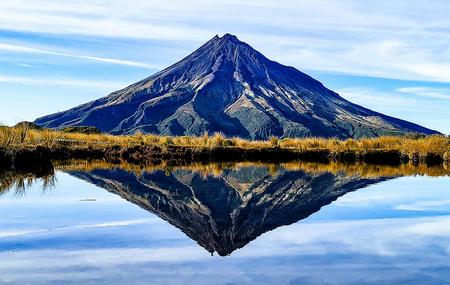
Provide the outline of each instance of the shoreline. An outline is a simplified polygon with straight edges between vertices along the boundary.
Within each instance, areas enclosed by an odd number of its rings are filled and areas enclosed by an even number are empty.
[[[32,129],[25,125],[21,127],[0,127],[0,169],[21,169],[25,170],[47,165],[56,160],[82,159],[87,160],[100,159],[111,162],[124,162],[138,164],[155,164],[165,161],[172,163],[252,161],[281,162],[296,160],[327,163],[332,162],[343,162],[347,163],[362,162],[366,163],[398,165],[407,163],[431,165],[450,164],[450,138],[439,135],[426,136],[418,134],[412,134],[406,137],[395,137],[391,136],[372,138],[339,140],[335,138],[288,138],[280,139],[272,136],[268,141],[248,140],[236,137],[228,138],[219,133],[211,135],[207,134],[198,137],[192,136],[163,136],[139,133],[126,136],[118,136],[106,134],[75,133],[46,129]]]
[[[41,180],[43,189],[52,188],[55,184],[55,179],[57,171],[68,172],[74,171],[88,172],[99,170],[111,170],[120,169],[138,175],[147,172],[163,171],[166,175],[176,170],[195,172],[204,178],[211,177],[216,177],[223,174],[228,170],[232,170],[249,167],[266,168],[272,176],[280,171],[297,171],[301,173],[318,174],[322,173],[341,174],[369,179],[378,178],[392,178],[408,176],[422,176],[437,177],[450,176],[450,164],[432,165],[407,163],[397,164],[373,164],[362,162],[310,162],[299,160],[279,161],[239,161],[217,162],[205,161],[201,162],[195,161],[165,160],[146,164],[139,164],[121,161],[110,162],[103,159],[67,159],[65,160],[41,161],[40,163],[28,164],[28,167],[23,167],[7,169],[0,169],[0,195],[6,191],[14,189],[19,192],[24,190],[33,181]]]
[[[281,148],[250,148],[228,147],[201,148],[177,146],[168,146],[163,148],[156,146],[134,146],[126,147],[117,145],[102,148],[90,147],[78,147],[68,146],[48,147],[44,146],[28,147],[12,150],[0,149],[0,169],[26,171],[49,167],[53,161],[59,161],[76,159],[87,160],[102,160],[113,163],[158,164],[164,161],[173,165],[196,163],[249,161],[258,162],[280,162],[298,161],[328,163],[336,162],[347,163],[363,163],[383,165],[399,165],[408,163],[429,165],[427,166],[441,165],[447,163],[446,157],[433,153],[429,153],[423,157],[406,155],[399,150],[379,149],[361,151],[356,149],[339,151],[321,148],[304,150]]]

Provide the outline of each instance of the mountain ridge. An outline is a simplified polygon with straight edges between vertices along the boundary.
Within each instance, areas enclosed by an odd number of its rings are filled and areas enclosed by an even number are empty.
[[[378,113],[350,102],[328,89],[320,82],[293,67],[283,65],[269,59],[246,43],[242,42],[234,35],[226,34],[221,37],[217,35],[180,61],[144,79],[104,97],[69,110],[39,118],[35,122],[43,127],[58,128],[69,126],[94,126],[102,131],[117,134],[131,134],[138,131],[166,135],[200,135],[205,132],[221,132],[227,136],[236,136],[252,139],[266,139],[271,136],[286,137],[307,137],[311,136],[324,137],[352,138],[405,134],[411,132],[430,134],[437,132],[412,123]]]

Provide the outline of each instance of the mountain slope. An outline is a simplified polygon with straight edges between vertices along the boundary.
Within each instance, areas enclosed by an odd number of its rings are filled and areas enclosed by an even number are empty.
[[[255,139],[266,139],[271,136],[286,137],[301,137],[310,136],[346,138],[415,132],[431,134],[436,132],[417,125],[372,111],[347,101],[334,92],[326,88],[318,81],[292,67],[285,66],[270,60],[247,44],[240,41],[233,35],[227,34],[222,37],[216,36],[181,61],[145,79],[100,99],[69,110],[37,119],[36,123],[44,127],[57,128],[68,126],[94,126],[105,132],[117,134],[129,134],[138,131],[171,135],[200,135],[205,132],[221,132],[228,136],[236,136]]]

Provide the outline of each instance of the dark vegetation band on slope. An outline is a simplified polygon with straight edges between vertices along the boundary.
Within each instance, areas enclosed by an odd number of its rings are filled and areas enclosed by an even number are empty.
[[[422,163],[430,165],[450,161],[450,139],[444,136],[437,135],[416,138],[406,137],[384,137],[358,140],[350,139],[345,140],[313,138],[301,139],[279,139],[274,137],[266,141],[251,141],[238,138],[227,138],[220,134],[210,136],[206,134],[200,137],[174,137],[138,134],[130,136],[118,136],[103,134],[92,134],[68,133],[46,129],[42,130],[29,129],[25,127],[0,127],[0,165],[4,168],[17,168],[26,169],[35,165],[42,165],[52,160],[67,159],[105,159],[109,161],[122,161],[136,163],[157,163],[165,160],[175,162],[188,163],[198,161],[281,161],[298,160],[328,162],[333,161],[377,163],[382,164],[397,164],[409,162],[417,164]]]

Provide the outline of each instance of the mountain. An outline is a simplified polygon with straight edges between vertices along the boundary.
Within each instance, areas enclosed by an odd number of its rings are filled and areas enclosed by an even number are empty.
[[[431,134],[437,132],[412,123],[381,114],[349,102],[325,87],[318,81],[292,67],[282,65],[270,60],[247,44],[230,34],[226,34],[222,37],[216,36],[181,61],[145,79],[107,96],[69,110],[39,118],[35,122],[43,127],[58,128],[69,126],[94,126],[102,131],[117,134],[131,134],[137,131],[169,135],[200,135],[205,132],[221,132],[227,136],[235,136],[254,139],[266,139],[271,136],[286,137],[303,137],[310,136],[348,138],[370,137],[384,135],[394,135],[416,132]]]
[[[68,171],[69,174],[116,194],[127,200],[156,215],[178,228],[210,253],[216,252],[222,256],[229,255],[236,249],[241,248],[264,233],[285,225],[289,225],[307,217],[334,201],[340,196],[375,183],[387,180],[389,178],[365,178],[355,175],[348,175],[343,172],[335,174],[325,172],[312,174],[304,171],[288,171],[281,169],[274,174],[266,167],[242,167],[244,168],[224,170],[222,174],[206,177],[194,171],[176,170],[169,173],[163,170],[137,174],[120,168],[110,169],[98,169],[90,171]]]

